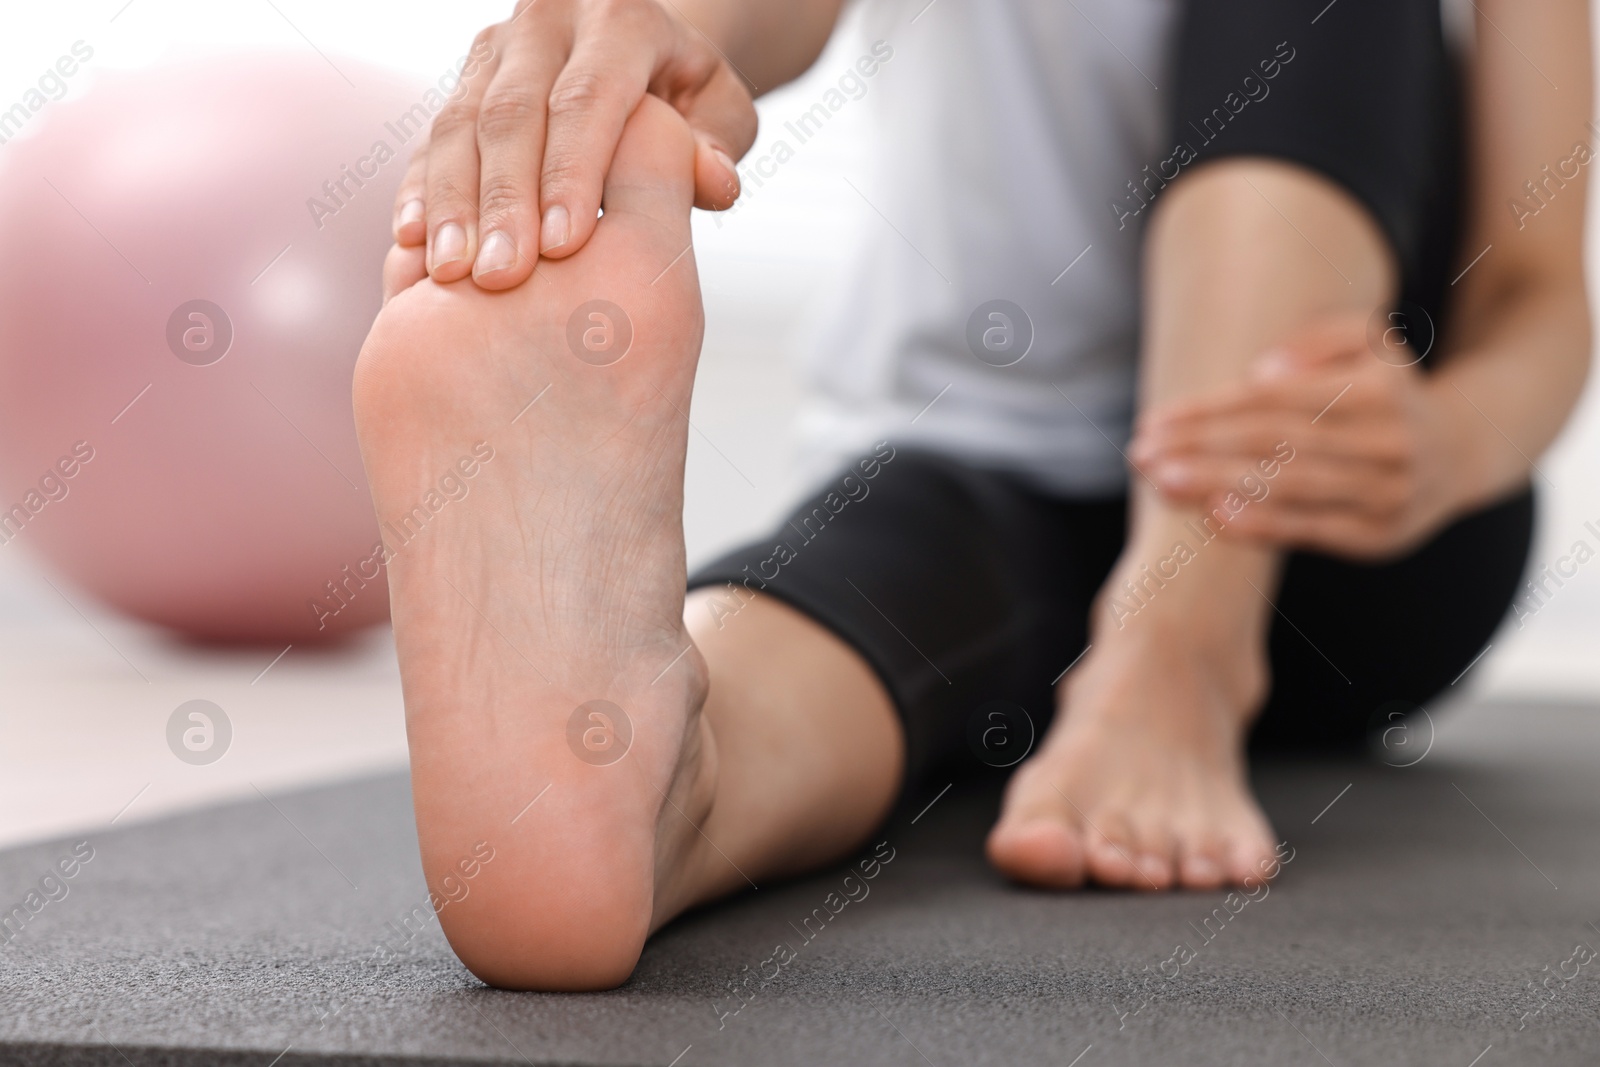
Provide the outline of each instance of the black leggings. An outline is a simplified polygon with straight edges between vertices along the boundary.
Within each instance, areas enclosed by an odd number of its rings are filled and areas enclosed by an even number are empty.
[[[1190,146],[1200,162],[1245,154],[1295,162],[1341,185],[1366,207],[1388,238],[1401,267],[1404,298],[1425,309],[1441,325],[1458,241],[1464,165],[1459,73],[1443,38],[1439,0],[1208,0],[1188,0],[1177,36],[1175,103],[1170,118],[1173,144]],[[1263,69],[1287,48],[1293,59]]]
[[[840,475],[769,537],[712,562],[691,576],[690,587],[724,586],[704,608],[717,625],[734,625],[748,590],[773,595],[816,620],[858,651],[881,678],[904,720],[913,776],[1006,764],[1002,735],[984,732],[994,725],[1042,730],[1053,717],[1053,684],[1085,647],[1091,602],[1125,542],[1126,500],[1066,500],[1041,494],[1010,475],[969,467],[951,458],[887,446]],[[1458,521],[1408,558],[1372,566],[1296,552],[1287,561],[1270,635],[1271,694],[1251,740],[1257,749],[1351,750],[1392,710],[1421,706],[1452,682],[1482,649],[1511,603],[1530,547],[1533,507],[1530,493]],[[1200,557],[1208,546],[1196,535],[1187,544]],[[1144,598],[1159,598],[1162,590],[1150,582]]]
[[[973,469],[954,458],[887,447],[841,476],[769,537],[699,569],[690,587],[729,585],[707,608],[726,625],[748,589],[761,589],[811,616],[859,651],[883,680],[905,724],[913,776],[999,765],[1024,748],[1022,733],[1043,731],[1053,714],[1052,683],[1085,646],[1090,603],[1125,541],[1125,500],[1064,500],[1043,495],[1003,472]],[[1401,267],[1404,296],[1442,328],[1461,205],[1461,135],[1457,73],[1445,47],[1435,0],[1189,0],[1177,41],[1172,140],[1196,154],[1191,166],[1236,154],[1292,161],[1337,182],[1365,206],[1386,234]],[[1479,653],[1511,603],[1530,549],[1534,509],[1530,491],[1457,522],[1403,560],[1370,566],[1302,552],[1288,558],[1270,637],[1272,690],[1251,742],[1256,748],[1346,750],[1362,746],[1370,727],[1438,695]]]

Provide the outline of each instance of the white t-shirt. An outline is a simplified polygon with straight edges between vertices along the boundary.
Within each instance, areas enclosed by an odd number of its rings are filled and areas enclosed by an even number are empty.
[[[1149,212],[1119,218],[1112,202],[1136,203],[1126,185],[1169,153],[1164,89],[1169,91],[1168,46],[1179,0],[865,0],[865,39],[893,52],[873,76],[866,102],[873,113],[873,170],[855,183],[869,205],[866,236],[806,360],[815,399],[801,412],[801,440],[814,460],[843,462],[874,440],[928,448],[1021,473],[1046,490],[1076,497],[1120,492],[1127,481],[1121,449],[1130,433],[1139,324],[1140,229]]]

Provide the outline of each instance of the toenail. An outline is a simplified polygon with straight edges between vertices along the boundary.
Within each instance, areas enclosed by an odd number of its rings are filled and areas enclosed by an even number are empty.
[[[500,231],[495,231],[484,240],[475,264],[474,273],[480,275],[507,269],[514,265],[517,255],[514,243],[509,236]]]
[[[413,198],[409,200],[401,207],[398,218],[398,226],[402,228],[415,222],[422,221],[425,213],[424,202],[420,199]]]
[[[1186,862],[1186,869],[1189,876],[1195,880],[1209,882],[1217,880],[1220,876],[1220,866],[1208,857],[1200,856],[1190,857]]]
[[[570,223],[568,211],[564,206],[557,204],[547,209],[543,219],[541,231],[541,251],[550,251],[567,243],[570,235]]]
[[[466,233],[462,226],[454,222],[449,222],[440,226],[435,235],[432,252],[432,258],[434,266],[460,259],[465,253],[467,244]]]

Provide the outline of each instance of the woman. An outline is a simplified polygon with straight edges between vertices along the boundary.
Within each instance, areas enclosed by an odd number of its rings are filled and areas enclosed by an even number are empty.
[[[1461,147],[1453,62],[1433,3],[1009,3],[876,4],[871,99],[886,121],[880,172],[862,192],[888,224],[855,267],[831,342],[810,364],[822,400],[807,416],[812,442],[850,461],[770,537],[699,570],[682,600],[681,468],[699,320],[686,207],[727,207],[755,125],[744,83],[769,88],[808,67],[832,29],[840,4],[538,2],[489,31],[497,62],[439,120],[399,197],[385,306],[357,370],[357,418],[380,516],[403,512],[473,434],[502,434],[473,504],[389,561],[424,864],[432,879],[483,838],[505,855],[442,920],[458,954],[485,981],[514,987],[585,988],[623,981],[649,933],[694,903],[838,859],[873,833],[901,793],[921,805],[954,775],[1021,761],[987,848],[1002,873],[1035,886],[1214,887],[1275,874],[1276,840],[1247,785],[1246,745],[1351,748],[1392,709],[1424,702],[1471,663],[1508,606],[1530,543],[1532,460],[1559,431],[1586,373],[1590,333],[1580,265],[1590,79],[1585,5],[1477,4]],[[498,408],[550,388],[531,418]]]

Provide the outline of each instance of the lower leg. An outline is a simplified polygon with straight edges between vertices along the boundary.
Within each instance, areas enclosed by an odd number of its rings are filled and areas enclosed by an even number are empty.
[[[1148,238],[1144,346],[1141,356],[1141,411],[1241,380],[1253,360],[1275,343],[1317,317],[1374,309],[1393,298],[1399,282],[1388,242],[1364,207],[1332,182],[1296,166],[1266,160],[1239,159],[1210,164],[1176,184],[1156,212]],[[1145,480],[1135,477],[1127,562],[1154,565],[1202,514],[1166,504]],[[1213,584],[1235,591],[1247,578],[1268,591],[1276,572],[1277,552],[1252,546],[1221,542],[1208,548],[1207,555],[1191,594],[1211,593]],[[1270,609],[1260,597],[1228,596],[1213,618],[1259,630]]]
[[[903,732],[886,690],[859,654],[825,628],[778,600],[740,590],[741,603],[731,614],[725,610],[726,592],[705,588],[690,594],[684,611],[690,634],[709,667],[711,682],[702,715],[708,737],[714,738],[714,797],[701,824],[696,858],[668,877],[672,890],[658,895],[654,927],[685,909],[767,878],[789,876],[839,860],[883,821],[900,789],[905,759]]]
[[[1244,756],[1245,735],[1268,689],[1265,644],[1280,560],[1276,552],[1211,537],[1204,515],[1171,506],[1135,475],[1129,542],[1098,598],[1091,621],[1092,649],[1059,689],[1060,715],[1036,757],[1020,768],[989,846],[992,860],[1014,878],[1047,885],[1075,885],[1086,879],[1129,887],[1212,886],[1248,877],[1270,853],[1270,829],[1248,789]],[[1396,290],[1396,270],[1383,235],[1360,205],[1335,185],[1300,168],[1265,160],[1239,159],[1210,164],[1175,184],[1159,204],[1148,237],[1141,405],[1149,406],[1214,389],[1242,378],[1252,360],[1291,331],[1324,314],[1376,308]]]

